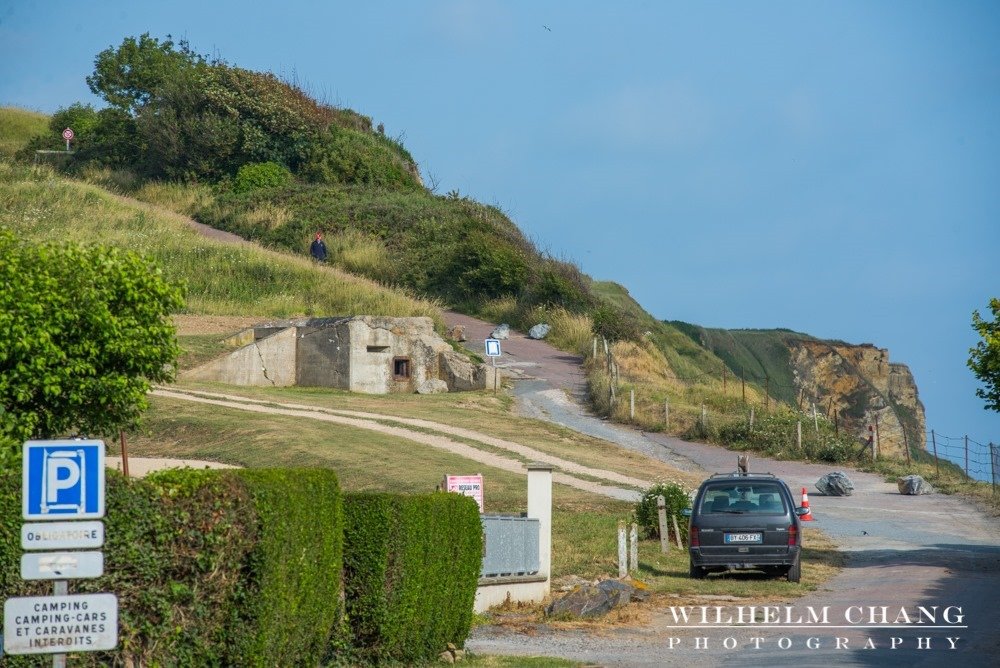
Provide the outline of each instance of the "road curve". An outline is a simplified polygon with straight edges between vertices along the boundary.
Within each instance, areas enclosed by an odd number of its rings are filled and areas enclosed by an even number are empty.
[[[681,662],[691,665],[887,666],[1000,665],[1000,523],[960,497],[944,495],[904,496],[878,475],[847,470],[857,489],[852,497],[824,497],[813,486],[820,476],[838,468],[831,465],[755,458],[751,468],[779,474],[796,491],[808,487],[816,523],[848,554],[848,565],[823,588],[788,604],[795,610],[826,611],[829,622],[819,628],[742,626],[722,629],[677,629],[665,610],[657,614],[649,627],[593,636],[577,631],[555,631],[543,626],[529,635],[486,626],[475,629],[467,645],[475,653],[558,656],[607,666],[642,666]],[[521,412],[612,442],[687,470],[710,472],[734,470],[736,453],[717,446],[689,442],[661,434],[642,433],[589,415],[582,405],[586,387],[580,359],[512,331],[497,365],[517,373],[514,392]],[[447,325],[463,324],[470,348],[479,351],[494,325],[459,314],[446,313]],[[906,619],[922,606],[926,609],[921,624],[906,625]],[[876,623],[854,624],[863,612]],[[938,623],[928,624],[930,612]]]

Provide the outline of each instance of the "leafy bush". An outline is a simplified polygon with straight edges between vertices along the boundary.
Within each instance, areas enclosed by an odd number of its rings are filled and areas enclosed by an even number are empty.
[[[678,525],[682,533],[682,540],[686,540],[687,523],[681,520],[680,511],[686,508],[690,508],[691,504],[688,490],[679,483],[667,482],[658,482],[645,491],[635,507],[635,517],[646,538],[660,538],[657,497],[663,495],[665,502],[667,519],[669,523],[671,515],[678,517]]]
[[[146,396],[152,383],[169,382],[173,377],[179,351],[169,314],[183,306],[181,290],[164,279],[159,268],[135,253],[111,248],[48,244],[37,245],[17,239],[8,229],[0,229],[0,329],[0,434],[16,441],[77,431],[96,435],[107,434],[134,425],[147,404]]]
[[[449,642],[462,647],[470,627],[475,593],[482,560],[482,530],[477,507],[473,499],[453,494],[436,493],[430,495],[406,497],[386,494],[350,494],[344,498],[345,522],[344,583],[348,619],[354,642],[363,659],[410,662],[431,659],[444,650]]]
[[[282,165],[272,162],[246,164],[240,167],[233,182],[233,191],[243,193],[262,189],[287,186],[291,181],[292,176],[290,171]]]
[[[593,333],[606,339],[610,342],[625,340],[630,341],[637,341],[641,339],[642,333],[641,325],[637,318],[625,310],[617,308],[609,304],[602,304],[594,309],[591,315],[593,322]]]

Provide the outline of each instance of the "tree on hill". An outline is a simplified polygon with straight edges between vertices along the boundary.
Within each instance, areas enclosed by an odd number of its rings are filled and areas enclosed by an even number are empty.
[[[271,74],[242,69],[195,53],[185,41],[159,40],[146,33],[137,38],[127,37],[118,48],[108,48],[97,55],[93,74],[86,78],[92,92],[109,102],[96,133],[100,139],[93,153],[79,157],[83,160],[94,158],[128,167],[147,177],[218,181],[235,174],[243,165],[270,162],[282,164],[303,179],[319,183],[360,184],[399,189],[422,189],[418,170],[411,156],[399,142],[373,130],[371,119],[348,109],[339,109],[316,101],[298,87]],[[131,155],[119,151],[122,143],[130,144]]]
[[[75,433],[103,437],[134,425],[147,405],[146,395],[152,383],[170,382],[174,377],[179,348],[169,314],[183,306],[182,289],[167,282],[156,267],[135,253],[105,247],[49,244],[36,245],[17,239],[11,231],[0,228],[0,282],[6,287],[0,293],[0,444],[15,445],[28,438],[47,438]],[[0,447],[0,459],[11,451]]]
[[[976,389],[976,395],[986,401],[985,409],[1000,412],[1000,298],[991,298],[989,304],[993,317],[992,321],[983,319],[978,310],[973,312],[972,325],[982,339],[974,348],[970,349],[970,357],[967,364],[974,374],[986,387]]]

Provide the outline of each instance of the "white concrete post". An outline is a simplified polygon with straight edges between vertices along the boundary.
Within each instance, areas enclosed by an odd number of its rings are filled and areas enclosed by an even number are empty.
[[[623,519],[618,521],[618,556],[619,578],[623,578],[627,576],[628,572],[628,565],[627,560],[628,556],[627,537],[626,523]]]
[[[634,573],[638,571],[639,566],[638,559],[638,540],[637,523],[631,523],[629,529],[629,571]]]
[[[528,464],[528,480],[527,517],[539,520],[539,575],[546,576],[545,591],[546,595],[550,592],[552,540],[552,465],[536,462]]]

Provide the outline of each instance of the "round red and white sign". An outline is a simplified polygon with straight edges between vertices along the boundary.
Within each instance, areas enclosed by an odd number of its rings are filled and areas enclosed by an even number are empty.
[[[67,128],[62,131],[62,138],[68,141],[73,139],[75,135],[72,129]]]

